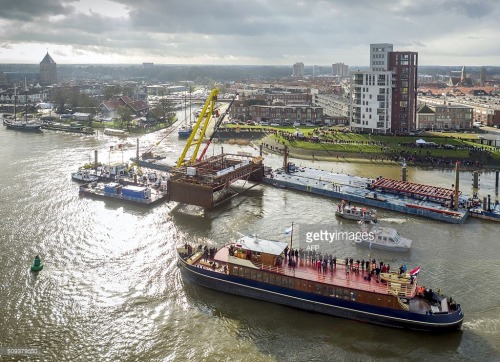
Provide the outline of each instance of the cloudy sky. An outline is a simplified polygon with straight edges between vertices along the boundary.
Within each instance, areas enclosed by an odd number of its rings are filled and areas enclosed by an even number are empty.
[[[418,51],[420,65],[443,65],[462,66],[500,65],[500,1],[492,0],[112,0],[1,0],[0,5],[0,63],[39,63],[47,50],[58,64],[114,63],[199,64],[276,65],[289,65],[300,61],[307,65],[327,65],[337,62],[360,66],[369,65],[369,43],[393,43],[395,50]]]

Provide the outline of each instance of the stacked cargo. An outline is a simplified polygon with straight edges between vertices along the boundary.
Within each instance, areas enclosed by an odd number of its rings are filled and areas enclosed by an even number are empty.
[[[149,199],[151,196],[151,191],[149,188],[140,186],[129,185],[127,186],[123,186],[122,191],[122,196],[131,197],[129,198],[145,199]]]
[[[118,183],[109,183],[104,185],[104,194],[107,195],[115,195],[120,194],[121,188],[122,190],[122,185],[121,185]]]

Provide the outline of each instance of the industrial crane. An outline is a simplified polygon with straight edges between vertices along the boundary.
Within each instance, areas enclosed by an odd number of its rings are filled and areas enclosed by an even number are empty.
[[[218,111],[215,107],[219,93],[219,89],[215,88],[211,92],[205,103],[205,104],[191,133],[187,141],[183,151],[177,162],[176,167],[191,165],[203,158],[212,140],[215,133],[224,119],[237,96],[237,93],[229,105],[224,114],[220,117]],[[208,141],[199,158],[197,158],[198,152],[212,117],[214,115],[219,118],[215,123],[213,132]],[[193,147],[195,147],[190,157],[186,158],[187,152]]]

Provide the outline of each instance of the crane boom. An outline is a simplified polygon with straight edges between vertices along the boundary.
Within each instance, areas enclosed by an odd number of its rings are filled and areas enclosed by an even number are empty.
[[[214,129],[200,156],[197,160],[198,161],[202,160],[207,151],[216,132],[222,123],[225,117],[229,112],[234,101],[237,97],[239,93],[236,93],[223,115],[217,120],[214,126]]]
[[[213,113],[219,92],[219,89],[215,88],[211,92],[207,99],[198,119],[187,141],[184,149],[182,153],[177,162],[176,167],[180,167],[185,165],[192,164],[196,161],[197,155]],[[186,156],[188,152],[191,147],[194,147],[194,150],[191,156],[186,160]]]

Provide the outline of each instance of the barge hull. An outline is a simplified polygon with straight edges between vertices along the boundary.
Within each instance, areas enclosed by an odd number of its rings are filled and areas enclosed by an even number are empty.
[[[188,264],[179,256],[181,271],[187,278],[197,284],[207,288],[223,292],[279,304],[318,313],[386,326],[413,330],[437,332],[458,330],[464,320],[460,308],[454,313],[450,315],[422,315],[404,311],[365,305],[358,303],[305,292],[297,291],[274,285],[270,285],[260,282],[248,280],[236,276],[228,275],[197,267]]]
[[[352,176],[346,175],[340,175],[334,174],[324,171],[312,169],[305,172],[299,172],[271,177],[265,177],[263,180],[264,183],[286,189],[290,189],[319,195],[369,206],[413,215],[456,224],[463,224],[466,220],[468,216],[468,211],[458,211],[446,209],[440,209],[438,204],[429,203],[417,204],[423,202],[422,200],[407,198],[405,201],[390,193],[381,193],[367,188],[371,180],[357,177],[353,182],[353,185],[350,184]],[[341,178],[348,184],[343,184],[339,187],[335,177]]]

